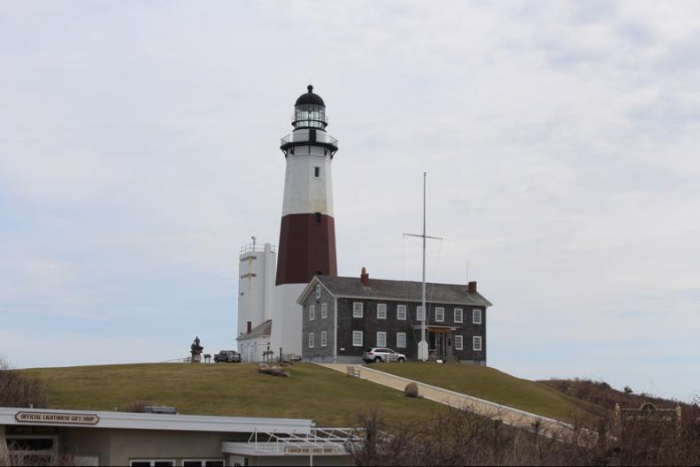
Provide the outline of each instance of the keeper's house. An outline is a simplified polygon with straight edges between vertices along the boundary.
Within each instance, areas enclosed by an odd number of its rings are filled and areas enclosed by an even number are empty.
[[[350,363],[359,362],[364,351],[371,347],[387,347],[404,354],[410,359],[416,360],[418,343],[421,339],[421,323],[424,318],[421,303],[423,285],[419,282],[370,279],[364,268],[359,278],[345,277],[315,276],[297,301],[303,307],[303,329],[302,358],[311,361]],[[426,283],[426,305],[428,312],[426,319],[426,335],[431,359],[458,360],[464,363],[486,365],[486,330],[487,308],[492,304],[478,292],[476,281],[467,285]]]

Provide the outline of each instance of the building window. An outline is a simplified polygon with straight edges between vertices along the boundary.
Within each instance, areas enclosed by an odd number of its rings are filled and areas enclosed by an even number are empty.
[[[454,311],[454,322],[457,323],[463,323],[463,309],[459,308],[455,308]]]
[[[444,322],[444,308],[442,307],[437,307],[436,310],[436,322]]]
[[[363,345],[363,332],[361,331],[353,331],[353,346],[356,347],[362,347]]]
[[[473,324],[482,324],[482,310],[478,309],[473,309],[472,318],[473,316]]]
[[[201,460],[186,459],[182,461],[182,466],[185,467],[224,467],[225,464],[223,459]]]
[[[361,302],[353,302],[353,318],[363,318],[363,303]]]
[[[482,337],[480,336],[473,336],[473,350],[476,351],[481,351],[482,349]]]
[[[455,350],[463,350],[463,336],[461,335],[456,335],[454,336]]]
[[[323,319],[327,318],[327,303],[322,303],[321,306],[321,318]]]
[[[321,334],[321,345],[322,347],[326,347],[327,345],[327,333],[326,331],[322,331]]]
[[[318,167],[314,167],[314,175],[316,178],[320,177],[320,174],[321,168],[317,166]]]
[[[308,347],[310,348],[314,348],[315,342],[315,336],[313,332],[311,333],[309,333],[308,340]]]
[[[311,305],[309,308],[309,320],[311,321],[315,320],[315,305]]]
[[[321,285],[319,284],[317,284],[315,290],[315,297],[316,299],[320,299],[321,297]]]
[[[397,320],[406,320],[406,305],[398,305],[397,308]]]
[[[420,322],[425,321],[425,308],[422,306],[417,306],[416,320]]]
[[[385,304],[378,304],[377,307],[377,319],[386,319],[387,313],[387,305]]]
[[[316,212],[315,214],[314,212],[314,219],[316,224],[321,224],[322,222],[322,215],[320,212]]]
[[[386,347],[386,332],[377,332],[377,347]]]
[[[400,332],[396,334],[396,347],[399,348],[406,348],[406,333]]]
[[[156,459],[151,459],[149,460],[130,460],[130,466],[137,467],[150,467],[161,466],[165,467],[174,466],[175,462],[174,460]]]

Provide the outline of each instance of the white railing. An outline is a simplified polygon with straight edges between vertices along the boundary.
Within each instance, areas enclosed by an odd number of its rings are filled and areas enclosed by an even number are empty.
[[[314,142],[324,144],[330,144],[337,147],[338,143],[337,139],[329,135],[323,131],[315,130],[316,134],[315,141],[311,141],[310,130],[297,130],[281,139],[281,146],[292,143],[301,143]]]
[[[253,432],[250,437],[248,443],[255,445],[255,452],[266,453],[282,453],[286,455],[347,455],[346,443],[357,443],[363,439],[355,435],[359,430],[350,428],[311,428],[309,433],[285,433],[263,432]]]
[[[252,253],[259,252],[264,252],[264,246],[258,245],[260,244],[249,244],[242,247],[241,246],[240,254]],[[274,244],[271,248],[271,252],[273,253],[275,252],[275,248]]]

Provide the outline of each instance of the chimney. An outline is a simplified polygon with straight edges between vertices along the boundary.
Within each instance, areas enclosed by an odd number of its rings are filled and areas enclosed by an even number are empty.
[[[369,286],[369,275],[366,271],[365,267],[363,267],[361,271],[361,277],[360,275],[361,283],[365,286]]]
[[[250,333],[252,329],[252,323],[251,321],[247,321],[247,333]]]
[[[471,293],[477,293],[477,283],[476,281],[472,281],[468,283],[468,292]]]

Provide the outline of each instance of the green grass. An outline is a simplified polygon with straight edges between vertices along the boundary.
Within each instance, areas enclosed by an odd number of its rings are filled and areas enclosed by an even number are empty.
[[[595,418],[589,405],[546,385],[518,378],[489,367],[451,363],[440,365],[433,363],[412,362],[401,364],[372,364],[371,368],[487,400],[558,420],[590,422]]]
[[[320,426],[357,426],[359,414],[376,408],[387,421],[402,422],[428,417],[442,406],[427,400],[405,398],[401,392],[312,364],[296,364],[288,369],[291,378],[283,378],[257,373],[257,364],[132,364],[119,365],[29,369],[22,372],[38,377],[45,382],[49,394],[50,406],[57,409],[124,410],[130,404],[144,400],[155,405],[175,406],[180,414],[294,418],[312,419]]]

